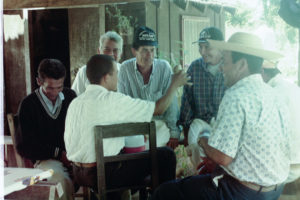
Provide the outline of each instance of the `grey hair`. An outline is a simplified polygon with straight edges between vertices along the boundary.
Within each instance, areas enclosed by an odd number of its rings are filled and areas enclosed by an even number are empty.
[[[101,35],[99,42],[100,48],[101,49],[103,44],[106,39],[111,40],[115,42],[119,45],[120,49],[120,53],[122,53],[123,47],[123,40],[121,36],[117,33],[114,31],[109,31],[105,33],[106,34]]]

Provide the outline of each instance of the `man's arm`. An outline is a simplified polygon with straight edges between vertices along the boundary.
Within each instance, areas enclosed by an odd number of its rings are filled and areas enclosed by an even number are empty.
[[[216,163],[220,165],[226,166],[230,164],[232,161],[234,159],[218,150],[208,145],[208,139],[206,137],[202,137],[199,141],[199,143],[198,143],[203,149],[208,158],[215,162]]]
[[[173,75],[172,80],[170,85],[168,89],[167,90],[166,94],[157,101],[156,102],[154,113],[154,115],[162,115],[166,110],[172,102],[172,101],[175,96],[176,91],[178,87],[188,84],[191,84],[187,82],[191,79],[189,78],[185,72],[181,71]]]

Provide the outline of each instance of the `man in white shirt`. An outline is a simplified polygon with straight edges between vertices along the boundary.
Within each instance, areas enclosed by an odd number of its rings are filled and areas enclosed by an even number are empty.
[[[123,40],[121,36],[117,33],[113,31],[109,31],[100,36],[99,44],[100,44],[98,49],[97,50],[98,54],[103,54],[112,56],[117,63],[118,71],[120,67],[119,61],[121,57],[122,53],[123,45]],[[90,84],[88,79],[86,75],[86,65],[83,65],[78,71],[75,78],[71,88],[75,91],[77,95],[79,95],[83,93],[88,85]]]
[[[289,175],[286,181],[287,184],[294,181],[300,177],[300,125],[299,121],[300,109],[300,88],[296,85],[284,78],[279,70],[275,65],[270,62],[266,62],[263,66],[263,73],[262,73],[264,81],[269,85],[276,90],[276,92],[285,102],[289,109],[290,118],[291,124],[291,162]]]
[[[91,84],[87,87],[86,91],[72,102],[68,110],[66,119],[65,140],[67,155],[68,159],[75,163],[73,170],[76,183],[97,189],[97,175],[95,145],[93,128],[97,125],[104,125],[133,122],[150,122],[153,115],[158,115],[162,113],[167,109],[176,93],[177,88],[187,83],[189,79],[183,71],[173,75],[172,81],[168,90],[164,96],[155,102],[147,101],[138,99],[134,99],[126,95],[116,92],[118,72],[115,61],[109,56],[105,55],[95,55],[87,62],[87,76]],[[123,163],[121,168],[119,163],[111,163],[107,165],[106,182],[108,187],[121,187],[125,185],[137,184],[143,181],[146,176],[150,174],[151,167],[149,159],[142,160]],[[175,177],[176,159],[173,151],[167,147],[158,148],[158,153],[159,183],[176,178]],[[124,138],[109,138],[104,141],[104,156],[117,155],[124,146]],[[119,194],[113,193],[110,199],[120,199]]]
[[[211,132],[201,132],[198,141],[199,146],[203,149],[206,157],[221,166],[216,171],[211,174],[194,176],[190,178],[171,182],[161,185],[155,192],[152,199],[156,200],[167,199],[177,200],[186,199],[192,200],[197,199],[222,199],[226,200],[239,199],[271,200],[279,198],[289,171],[290,159],[290,137],[288,109],[282,100],[278,98],[274,90],[264,82],[261,76],[261,67],[264,59],[275,59],[282,56],[275,52],[264,50],[260,39],[252,34],[239,32],[232,35],[228,42],[224,42],[213,40],[209,40],[211,45],[224,51],[224,63],[221,68],[224,76],[224,84],[228,87],[222,100],[219,109],[216,120]]]

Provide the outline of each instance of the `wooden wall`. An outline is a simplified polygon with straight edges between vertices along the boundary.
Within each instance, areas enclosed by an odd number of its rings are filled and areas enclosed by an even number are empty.
[[[18,109],[18,105],[25,96],[30,93],[31,89],[30,68],[29,47],[28,24],[27,18],[28,14],[27,12],[19,11],[5,11],[4,16],[4,71],[5,103],[5,108],[6,113],[16,113]],[[15,27],[17,23],[19,26]]]
[[[69,31],[69,44],[71,76],[71,81],[72,83],[76,75],[77,69],[86,64],[89,58],[95,54],[97,54],[97,50],[99,46],[99,38],[105,31],[105,13],[104,4],[94,8],[78,8],[68,9]]]

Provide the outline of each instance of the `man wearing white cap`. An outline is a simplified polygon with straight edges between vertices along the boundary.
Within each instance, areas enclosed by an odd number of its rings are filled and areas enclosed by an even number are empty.
[[[178,123],[183,126],[185,141],[189,144],[197,143],[198,132],[193,131],[196,129],[203,128],[202,123],[209,123],[213,117],[216,117],[220,103],[224,94],[225,89],[223,76],[219,66],[222,64],[222,52],[218,49],[211,46],[207,40],[210,39],[222,41],[224,40],[223,33],[217,27],[209,27],[204,29],[200,33],[199,40],[195,41],[199,46],[199,52],[202,57],[197,59],[191,63],[187,72],[191,77],[192,86],[185,86],[183,92],[180,113],[180,117]]]
[[[285,183],[289,183],[294,181],[300,177],[300,125],[299,121],[300,109],[300,88],[295,84],[287,80],[282,76],[280,71],[273,62],[264,62],[263,69],[263,73],[262,73],[264,81],[273,88],[286,103],[289,109],[291,126],[291,163],[289,175]]]
[[[290,163],[290,138],[288,108],[280,98],[278,98],[274,90],[263,81],[261,74],[261,67],[264,59],[276,59],[282,56],[277,53],[263,49],[261,40],[256,35],[240,32],[232,35],[227,42],[209,40],[211,45],[224,50],[224,65],[222,65],[222,69],[224,76],[224,83],[228,87],[220,105],[215,124],[210,132],[203,132],[199,135],[198,143],[208,158],[217,163],[220,167],[211,174],[194,176],[186,179],[166,183],[160,186],[153,195],[153,199],[187,199],[191,200],[196,199],[245,199],[266,200],[277,199],[282,191],[285,181],[288,175],[288,170]]]

